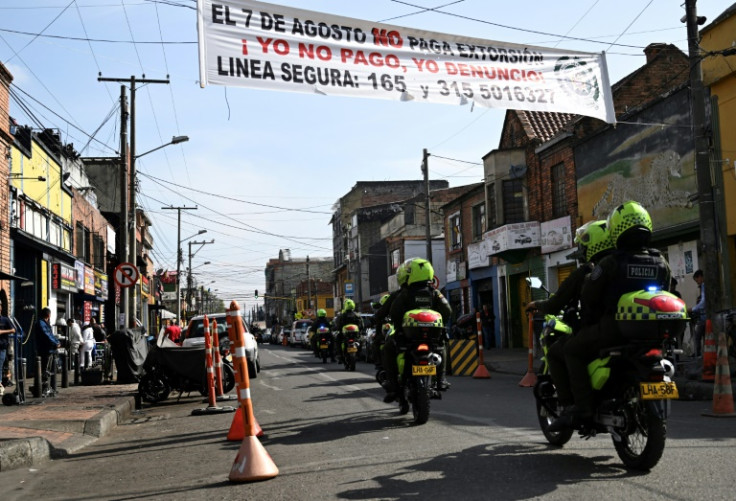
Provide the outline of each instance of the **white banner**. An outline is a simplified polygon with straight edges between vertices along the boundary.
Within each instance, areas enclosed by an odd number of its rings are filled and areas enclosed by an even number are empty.
[[[604,54],[567,51],[442,34],[353,19],[247,0],[198,0],[198,16],[200,84],[235,86],[272,90],[463,105],[473,102],[486,107],[572,113],[594,117],[615,124],[615,116]]]

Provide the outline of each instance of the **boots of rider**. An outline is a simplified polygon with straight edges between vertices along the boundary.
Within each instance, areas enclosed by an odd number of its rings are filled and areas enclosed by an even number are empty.
[[[394,339],[388,339],[384,345],[384,353],[383,360],[384,360],[387,377],[386,394],[384,398],[384,403],[389,403],[395,401],[398,395],[398,368],[396,360],[397,354],[397,348]]]

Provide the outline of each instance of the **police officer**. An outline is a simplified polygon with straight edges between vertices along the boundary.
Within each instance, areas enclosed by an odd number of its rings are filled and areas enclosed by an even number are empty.
[[[401,328],[404,314],[411,310],[421,308],[431,309],[441,314],[443,319],[443,323],[447,321],[452,313],[450,305],[441,293],[432,287],[431,283],[434,278],[434,271],[430,262],[421,258],[414,258],[405,261],[402,276],[396,276],[400,284],[406,284],[395,297],[390,308],[390,315],[394,322],[395,334],[388,339],[384,347],[384,351],[388,378],[387,393],[383,401],[387,403],[394,401],[397,397],[398,387],[398,370],[396,358],[399,347],[405,345],[405,339]],[[446,358],[444,355],[437,374],[441,389],[446,389],[450,386],[445,377]],[[444,335],[442,339],[442,347],[444,352]]]
[[[342,331],[343,327],[352,324],[357,325],[362,333],[363,329],[363,325],[362,318],[355,311],[355,302],[351,299],[346,299],[341,314],[337,319],[335,323],[336,331],[337,329],[336,341],[338,356],[340,364],[344,360],[343,345],[343,335]]]
[[[564,318],[576,333],[579,328],[576,316],[580,307],[582,289],[585,280],[600,260],[613,251],[614,247],[605,220],[587,222],[576,231],[575,242],[578,246],[577,256],[584,263],[565,279],[559,287],[557,293],[546,300],[532,301],[527,306],[527,311],[538,310],[545,314],[557,314],[561,311],[566,312],[570,310],[574,311],[573,319]],[[564,336],[556,341],[549,349],[547,356],[550,372],[558,393],[558,402],[564,407],[570,406],[574,403],[569,381],[569,375],[565,364],[564,347],[570,336]]]
[[[320,327],[325,327],[331,330],[330,322],[327,319],[325,309],[321,308],[317,310],[317,319],[309,326],[309,332],[311,332],[311,344],[315,355],[319,356],[319,350],[318,345],[319,341],[317,333]],[[332,363],[336,361],[334,353],[334,344],[332,340],[331,332],[329,338],[330,349],[329,349]]]
[[[559,418],[550,425],[550,432],[578,426],[591,418],[593,410],[593,392],[587,372],[587,364],[598,355],[601,349],[624,342],[615,320],[615,312],[620,296],[626,293],[655,286],[667,291],[670,283],[670,270],[667,262],[658,250],[649,248],[653,227],[650,215],[638,202],[628,201],[616,207],[608,217],[608,230],[617,250],[600,260],[582,287],[582,329],[565,344],[564,352],[574,404],[566,409]]]

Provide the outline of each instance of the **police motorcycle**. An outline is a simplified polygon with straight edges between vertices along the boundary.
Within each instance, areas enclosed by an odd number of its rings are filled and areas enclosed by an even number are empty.
[[[683,330],[688,321],[685,303],[674,294],[654,288],[625,293],[619,298],[615,320],[627,344],[602,350],[601,356],[588,364],[588,372],[595,395],[594,412],[591,422],[581,425],[577,431],[581,437],[587,439],[601,433],[610,433],[616,452],[626,467],[637,470],[649,470],[657,464],[664,451],[666,436],[666,419],[670,412],[670,400],[678,398],[678,390],[673,380],[674,366],[667,357],[674,356],[676,351],[672,343]],[[546,358],[551,344],[573,333],[573,329],[559,316],[546,315],[539,341],[543,350],[541,373],[534,388],[538,420],[543,434],[551,445],[562,446],[568,442],[575,430],[550,431],[549,427],[562,411]],[[542,282],[534,277],[529,281],[532,288]]]
[[[360,347],[360,330],[357,324],[348,324],[342,327],[342,344],[343,362],[345,370],[350,371],[355,371],[358,354]]]
[[[427,422],[430,414],[430,399],[435,398],[440,400],[441,396],[437,382],[438,368],[442,362],[441,345],[444,334],[444,326],[442,316],[436,311],[429,309],[414,309],[405,313],[402,323],[403,336],[404,340],[399,344],[397,357],[400,413],[404,414],[408,413],[410,405],[413,413],[414,424],[423,424]]]
[[[321,358],[323,363],[327,363],[327,359],[330,358],[330,344],[332,341],[332,337],[329,326],[322,325],[318,327],[314,336],[316,336],[316,344],[318,351],[318,358]]]

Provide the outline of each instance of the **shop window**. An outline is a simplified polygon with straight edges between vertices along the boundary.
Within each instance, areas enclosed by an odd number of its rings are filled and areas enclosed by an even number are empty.
[[[565,176],[564,164],[560,163],[552,167],[551,172],[552,196],[552,201],[553,217],[558,218],[567,214],[566,203]]]

